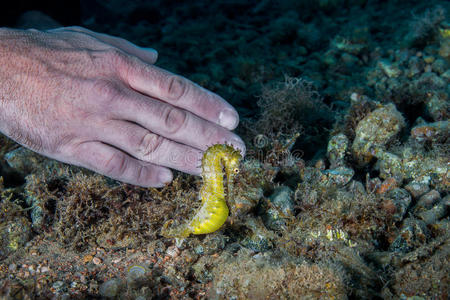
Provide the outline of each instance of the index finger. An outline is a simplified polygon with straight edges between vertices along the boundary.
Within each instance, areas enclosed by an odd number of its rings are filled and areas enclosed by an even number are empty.
[[[234,108],[220,96],[202,87],[183,77],[162,69],[155,66],[146,64],[136,59],[132,59],[132,63],[125,68],[118,71],[121,77],[130,87],[139,92],[149,96],[153,97],[177,107],[187,110],[202,118],[217,124],[231,130],[237,127],[239,120],[238,114]]]

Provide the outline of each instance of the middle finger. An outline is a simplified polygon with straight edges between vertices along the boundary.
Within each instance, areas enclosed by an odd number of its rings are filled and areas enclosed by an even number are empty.
[[[222,143],[229,143],[241,150],[243,155],[245,152],[245,146],[240,137],[228,130],[216,124],[203,119],[183,109],[175,107],[171,105],[153,98],[145,96],[133,91],[126,92],[127,101],[117,101],[117,107],[113,113],[117,119],[127,120],[138,124],[152,132],[168,139],[202,150],[205,150],[213,144]]]

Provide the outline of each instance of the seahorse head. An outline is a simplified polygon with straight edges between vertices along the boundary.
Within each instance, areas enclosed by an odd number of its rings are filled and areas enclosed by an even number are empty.
[[[225,171],[228,183],[230,183],[234,177],[235,175],[239,173],[239,167],[242,157],[239,151],[235,149],[231,146],[226,145],[227,149],[224,152],[223,159]]]

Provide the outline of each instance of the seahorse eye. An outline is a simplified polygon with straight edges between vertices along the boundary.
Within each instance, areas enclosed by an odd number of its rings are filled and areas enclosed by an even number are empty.
[[[236,175],[237,174],[239,173],[239,169],[238,168],[234,168],[233,171]]]

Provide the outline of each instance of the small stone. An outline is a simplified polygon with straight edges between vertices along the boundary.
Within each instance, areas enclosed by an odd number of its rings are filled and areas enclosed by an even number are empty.
[[[408,253],[416,248],[421,246],[426,243],[428,232],[426,225],[423,221],[414,219],[406,219],[398,235],[392,243],[389,248],[390,251]]]
[[[137,289],[149,283],[149,279],[146,274],[147,274],[147,270],[146,267],[139,265],[134,265],[129,268],[126,276],[127,284],[128,287],[133,289]]]
[[[250,231],[240,242],[242,246],[256,252],[263,252],[267,251],[273,247],[273,244],[270,239],[271,233],[267,230],[263,224],[260,219],[248,218],[245,224]]]
[[[350,168],[344,167],[338,167],[334,169],[328,169],[321,172],[325,176],[324,181],[325,181],[327,185],[331,185],[341,187],[346,185],[346,184],[350,182],[354,175],[354,170]]]
[[[57,291],[59,292],[63,289],[64,285],[64,282],[62,281],[55,281],[57,282],[53,283],[52,287]]]
[[[195,253],[201,255],[204,253],[204,248],[200,245],[199,245],[195,247],[194,250]]]
[[[435,61],[435,57],[430,55],[431,56],[424,56],[423,60],[426,62],[424,63],[431,64]]]
[[[377,151],[384,148],[385,145],[392,141],[405,125],[405,122],[403,117],[393,104],[389,104],[375,110],[370,113],[363,119],[359,122],[355,130],[355,138],[352,146],[352,150],[359,163],[361,166],[365,165],[371,161]]]
[[[380,174],[379,176],[384,179],[390,178],[394,178],[397,183],[401,183],[404,178],[404,173],[403,175],[404,169],[403,162],[400,157],[392,153],[384,151],[378,151],[374,153],[378,160],[376,166],[378,167]]]
[[[345,162],[345,156],[348,149],[349,144],[349,140],[345,134],[341,133],[331,137],[328,143],[327,152],[327,156],[330,162],[330,168],[334,168],[340,166],[344,166]]]
[[[96,265],[98,265],[102,263],[102,260],[100,258],[96,257],[95,256],[92,260],[92,262]]]
[[[166,253],[169,257],[175,258],[175,257],[179,256],[180,252],[179,248],[175,246],[171,246],[167,248]]]
[[[441,58],[439,58],[435,60],[432,65],[432,71],[438,74],[441,74],[450,70],[447,70],[448,66],[447,62],[443,59]]]
[[[118,263],[123,259],[121,258],[116,258],[112,260],[112,263]]]
[[[17,265],[13,263],[9,265],[8,268],[9,271],[13,272],[17,270]]]
[[[401,73],[400,69],[392,64],[393,63],[388,60],[384,59],[382,59],[378,61],[377,65],[388,77],[393,78],[398,77]]]
[[[40,270],[41,273],[47,273],[49,271],[49,267],[47,266],[42,266]]]
[[[432,190],[430,191],[422,196],[421,196],[417,202],[416,207],[422,207],[426,209],[428,209],[432,207],[441,197],[439,192],[436,190]]]
[[[449,70],[445,71],[445,72],[441,74],[441,77],[447,80],[450,80],[450,70]]]
[[[385,179],[377,189],[376,192],[378,194],[384,194],[391,191],[392,190],[398,186],[398,183],[396,179],[392,177],[389,177]]]
[[[446,215],[447,211],[447,207],[444,203],[440,202],[434,206],[430,209],[417,214],[417,217],[424,221],[426,225],[435,223]]]
[[[405,189],[399,188],[395,188],[390,192],[388,193],[388,197],[392,200],[394,205],[395,205],[395,212],[393,215],[393,220],[396,221],[401,221],[405,215],[410,204],[411,204],[412,198],[411,200],[411,196]]]
[[[426,193],[430,190],[429,185],[423,183],[413,182],[415,181],[411,182],[405,186],[404,187],[412,196],[412,197],[416,199]]]
[[[280,230],[285,224],[285,219],[293,216],[294,207],[293,198],[293,191],[289,187],[285,186],[281,186],[277,188],[269,198],[271,206],[263,215],[263,221],[267,227],[273,230]]]
[[[449,121],[437,121],[437,122],[416,126],[411,129],[411,137],[415,140],[419,142],[444,142],[448,137],[450,133],[450,125]]]
[[[83,261],[85,264],[91,262],[93,259],[93,255],[87,254],[89,255],[85,255],[83,258]]]
[[[120,281],[117,279],[111,279],[107,281],[100,285],[99,290],[100,295],[107,298],[113,298],[117,296],[120,289]]]

